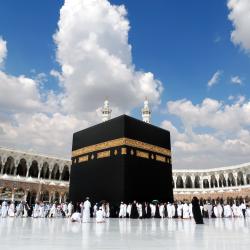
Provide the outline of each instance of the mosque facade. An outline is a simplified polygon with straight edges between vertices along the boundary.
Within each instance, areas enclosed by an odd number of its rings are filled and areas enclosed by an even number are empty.
[[[4,148],[0,148],[0,200],[19,200],[26,199],[30,202],[37,200],[51,201],[55,200],[60,201],[65,201],[68,199],[69,185],[69,178],[71,170],[71,160],[57,158],[48,156],[25,152]],[[250,162],[232,166],[226,166],[221,168],[201,169],[172,169],[173,175],[174,199],[179,200],[186,199],[190,200],[194,196],[210,198],[225,197],[250,196]]]

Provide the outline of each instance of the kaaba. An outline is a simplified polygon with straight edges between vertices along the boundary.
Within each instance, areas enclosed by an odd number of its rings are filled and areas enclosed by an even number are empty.
[[[173,202],[172,170],[170,132],[142,121],[130,117],[126,115],[123,115],[101,123],[73,134],[72,157],[72,164],[70,180],[69,197],[71,201],[76,202],[83,201],[86,197],[90,197],[91,201],[98,202],[104,200],[117,204],[122,201],[126,202],[130,202],[134,200],[141,201],[148,201],[157,200],[167,202]]]

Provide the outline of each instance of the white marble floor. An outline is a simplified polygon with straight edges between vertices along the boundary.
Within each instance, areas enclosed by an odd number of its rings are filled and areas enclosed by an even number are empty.
[[[23,249],[28,250],[54,250],[97,249],[112,249],[117,250],[121,249],[138,250],[156,250],[165,249],[186,250],[191,249],[193,250],[200,249],[238,250],[250,248],[250,218],[246,219],[217,219],[205,220],[205,225],[196,225],[193,220],[182,220],[178,219],[166,220],[157,219],[141,220],[117,219],[110,219],[105,223],[101,224],[97,224],[93,221],[86,224],[72,223],[67,219],[42,219],[20,218],[14,219],[10,218],[0,219],[0,249],[7,250],[19,250]]]

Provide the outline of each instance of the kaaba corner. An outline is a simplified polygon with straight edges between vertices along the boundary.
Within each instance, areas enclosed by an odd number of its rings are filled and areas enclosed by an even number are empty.
[[[130,117],[126,115],[122,115],[113,119],[106,121],[73,134],[72,157],[72,165],[70,181],[70,199],[74,202],[80,201],[89,196],[91,200],[97,202],[102,200],[106,200],[112,203],[117,203],[121,201],[130,202],[134,200],[143,201],[151,201],[155,199],[162,201],[173,201],[172,170],[171,147],[169,131]]]

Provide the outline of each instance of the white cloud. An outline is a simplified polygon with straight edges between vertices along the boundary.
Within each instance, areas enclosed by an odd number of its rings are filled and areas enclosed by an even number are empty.
[[[42,104],[40,101],[40,94],[38,90],[38,86],[36,81],[30,78],[21,75],[17,77],[9,75],[1,71],[0,72],[0,111],[16,112],[19,111],[38,111],[42,109]]]
[[[230,95],[228,98],[229,101],[234,101],[236,105],[237,104],[241,104],[245,102],[246,98],[245,96],[239,95],[236,96]]]
[[[82,121],[71,115],[64,115],[60,113],[55,113],[50,116],[44,113],[38,113],[30,114],[20,113],[13,116],[11,123],[9,120],[5,121],[0,120],[0,133],[1,143],[12,148],[20,149],[42,153],[52,155],[57,155],[66,158],[69,156],[69,152],[71,147],[72,137],[72,132],[84,128],[89,125],[86,121]]]
[[[219,82],[221,76],[223,72],[220,70],[219,70],[215,72],[212,77],[208,82],[207,84],[209,88],[210,87],[214,85]]]
[[[235,84],[241,85],[242,83],[242,79],[238,76],[232,76],[231,78],[231,82]]]
[[[125,7],[112,5],[107,0],[66,0],[60,12],[60,19],[58,23],[58,30],[54,36],[54,39],[57,46],[57,59],[61,67],[61,76],[62,82],[65,92],[65,96],[63,105],[66,112],[74,113],[79,115],[94,110],[98,105],[102,104],[104,98],[107,97],[112,100],[112,105],[119,108],[122,113],[128,111],[141,104],[147,95],[152,104],[159,104],[162,90],[162,85],[160,81],[156,80],[151,72],[137,71],[132,63],[131,46],[128,42],[128,34],[130,27]],[[51,74],[58,76],[58,72],[52,71]]]
[[[175,168],[205,168],[216,167],[240,163],[249,161],[250,149],[250,134],[249,130],[250,124],[250,101],[246,101],[244,96],[233,97],[232,95],[230,99],[235,101],[233,104],[229,105],[217,100],[205,98],[200,104],[194,105],[190,100],[183,100],[173,101],[167,103],[168,112],[172,115],[174,115],[180,119],[183,132],[171,123],[167,121],[163,121],[161,126],[170,130],[171,134],[174,165]]]
[[[243,126],[250,126],[250,102],[244,102],[245,98],[243,100],[241,96],[236,102],[231,105],[225,104],[223,102],[208,98],[204,99],[201,104],[194,105],[191,101],[187,100],[169,101],[167,105],[169,113],[178,116],[185,125],[185,128],[195,128],[202,127],[204,128],[209,127],[218,131],[225,132],[232,132],[239,129]]]
[[[5,58],[6,58],[7,54],[7,43],[0,35],[0,68],[3,66]]]
[[[250,28],[249,30],[250,24],[250,1],[248,0],[228,0],[228,4],[227,5],[230,12],[228,16],[229,20],[232,22],[234,29],[231,33],[231,38],[232,42],[236,45],[238,45],[247,52],[249,53],[250,51]]]

